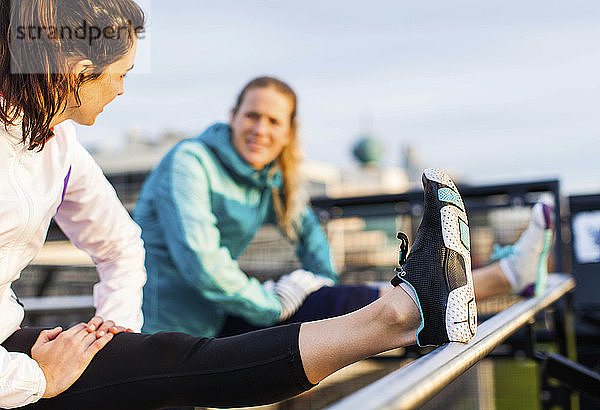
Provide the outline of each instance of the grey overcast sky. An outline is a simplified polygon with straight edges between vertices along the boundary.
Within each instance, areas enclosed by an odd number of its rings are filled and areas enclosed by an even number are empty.
[[[141,42],[136,68],[127,78],[126,93],[106,108],[93,128],[79,127],[80,139],[89,146],[117,145],[128,129],[137,129],[152,138],[167,129],[194,136],[212,122],[226,120],[237,93],[246,81],[260,74],[272,74],[289,82],[297,90],[305,158],[347,166],[352,163],[351,148],[366,125],[388,147],[385,163],[398,166],[402,147],[408,143],[417,149],[423,165],[448,168],[469,182],[481,184],[559,177],[565,193],[600,193],[600,5],[598,0],[541,1],[535,0],[481,0],[359,1],[349,0],[241,1],[156,0],[140,2],[149,14],[150,36]]]

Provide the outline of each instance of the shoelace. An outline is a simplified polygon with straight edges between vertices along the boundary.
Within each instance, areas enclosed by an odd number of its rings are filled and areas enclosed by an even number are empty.
[[[391,280],[391,284],[394,286],[398,286],[401,282],[401,276],[404,276],[405,272],[402,267],[405,264],[408,252],[409,241],[407,235],[402,232],[398,232],[397,237],[401,242],[399,252],[399,267],[397,267],[393,270],[397,273]]]

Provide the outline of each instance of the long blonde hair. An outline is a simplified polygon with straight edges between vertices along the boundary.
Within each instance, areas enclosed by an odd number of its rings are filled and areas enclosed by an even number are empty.
[[[253,89],[271,87],[289,98],[292,104],[292,109],[290,117],[290,137],[289,142],[283,149],[276,160],[275,166],[270,171],[271,176],[279,170],[282,177],[282,188],[272,187],[273,204],[278,224],[287,237],[293,241],[297,240],[297,227],[304,203],[303,198],[300,198],[300,174],[299,167],[302,160],[297,133],[297,95],[288,84],[274,77],[262,76],[254,79],[247,83],[239,94],[232,112],[233,116],[237,113],[247,92]]]

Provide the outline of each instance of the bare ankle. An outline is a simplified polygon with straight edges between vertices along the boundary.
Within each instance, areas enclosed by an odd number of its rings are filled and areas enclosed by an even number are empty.
[[[420,324],[421,318],[419,310],[417,306],[410,296],[400,287],[396,287],[387,293],[381,300],[385,301],[382,312],[385,322],[395,327],[398,327],[404,330],[416,330]]]

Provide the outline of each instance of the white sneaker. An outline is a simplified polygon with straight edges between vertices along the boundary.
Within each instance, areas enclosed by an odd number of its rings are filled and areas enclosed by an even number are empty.
[[[537,203],[532,207],[531,219],[527,228],[521,235],[516,243],[501,250],[506,256],[499,260],[501,268],[512,287],[513,293],[529,296],[542,294],[545,290],[547,273],[547,262],[553,236],[553,213],[551,207],[543,203]]]

